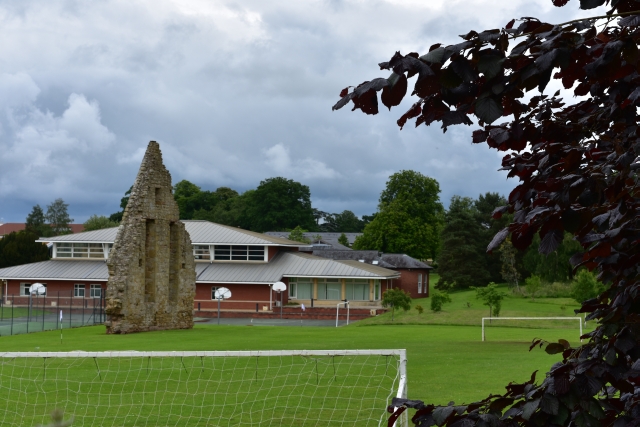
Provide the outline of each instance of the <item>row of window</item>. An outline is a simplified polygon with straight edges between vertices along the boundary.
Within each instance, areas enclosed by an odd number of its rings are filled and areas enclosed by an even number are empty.
[[[267,261],[266,256],[267,252],[264,246],[234,245],[193,245],[193,253],[196,260],[239,261]],[[114,245],[110,243],[69,243],[60,242],[55,244],[54,254],[54,258],[85,258],[104,259],[108,258],[109,253]]]
[[[218,261],[266,261],[266,252],[264,246],[232,245],[194,245],[194,256],[196,260],[210,260],[212,259]]]
[[[109,243],[62,243],[55,243],[55,250],[54,257],[59,258],[92,258],[107,259],[113,244]]]
[[[99,284],[90,284],[89,287],[89,298],[100,298],[102,295],[102,286]],[[84,298],[86,295],[86,284],[74,284],[74,297],[80,297]],[[20,296],[29,296],[30,292],[29,291],[31,283],[20,283]],[[45,288],[45,293],[39,296],[46,296],[47,294],[46,290],[47,284],[42,284]]]
[[[368,279],[345,279],[345,299],[352,301],[370,301],[370,288]],[[342,300],[342,285],[339,279],[319,279],[317,283],[317,300]],[[313,298],[313,284],[312,279],[306,278],[294,278],[289,278],[289,299],[309,299]],[[376,279],[374,282],[372,299],[376,301],[380,299],[380,281]]]

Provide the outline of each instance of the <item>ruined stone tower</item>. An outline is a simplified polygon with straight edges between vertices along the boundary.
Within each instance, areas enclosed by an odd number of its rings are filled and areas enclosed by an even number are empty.
[[[179,221],[179,209],[172,195],[171,175],[163,164],[158,142],[150,141],[131,192],[115,242],[108,261],[109,278],[106,293],[107,333],[111,334],[172,329],[187,329],[193,327],[193,305],[195,293],[195,264],[190,237],[186,231],[183,223]]]

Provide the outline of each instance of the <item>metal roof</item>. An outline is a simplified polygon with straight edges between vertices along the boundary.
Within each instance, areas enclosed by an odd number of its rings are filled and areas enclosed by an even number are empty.
[[[214,244],[266,245],[271,246],[307,246],[307,244],[300,242],[296,242],[288,239],[245,230],[239,228],[223,225],[202,220],[184,220],[185,227],[191,238],[192,244],[201,244],[205,245]],[[47,238],[42,238],[37,241],[43,242],[65,242],[88,243],[114,243],[117,233],[119,227],[103,229],[68,235],[58,236]]]
[[[108,270],[105,261],[64,260],[51,260],[4,268],[0,270],[0,279],[49,280],[93,280],[106,281],[108,278]]]
[[[394,269],[434,269],[427,264],[405,254],[392,254],[380,253],[374,250],[314,250],[313,255],[324,258],[336,260],[353,260],[357,261],[364,260],[364,263],[371,264],[377,260],[379,267]]]
[[[352,245],[357,237],[362,235],[362,232],[348,232],[344,233],[338,232],[304,232],[303,236],[313,242],[317,236],[321,236],[321,241],[331,245],[336,249],[344,250],[348,250],[349,248],[342,245],[338,242],[338,240],[342,234],[345,234],[350,245]],[[288,232],[272,231],[264,233],[270,236],[279,237],[287,237],[290,233]]]
[[[362,263],[349,261],[338,261],[316,257],[308,254],[297,252],[281,252],[268,263],[259,264],[216,262],[205,265],[209,266],[197,275],[197,282],[220,283],[272,283],[279,280],[283,277],[320,277],[351,278],[394,278],[400,276],[397,272],[383,268]]]

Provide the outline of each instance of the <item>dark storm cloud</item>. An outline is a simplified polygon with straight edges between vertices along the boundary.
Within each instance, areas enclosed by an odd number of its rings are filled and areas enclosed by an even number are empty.
[[[31,1],[22,0],[0,4],[0,61],[3,72],[0,76],[0,221],[22,221],[35,203],[45,205],[59,196],[69,203],[71,216],[82,222],[91,214],[109,214],[118,210],[120,198],[132,183],[148,140],[158,140],[175,183],[185,178],[208,190],[225,185],[241,191],[256,187],[262,179],[280,175],[310,185],[314,206],[329,213],[349,209],[359,214],[373,213],[388,176],[402,169],[413,169],[439,180],[445,205],[453,194],[475,197],[489,190],[507,194],[516,183],[499,173],[500,154],[470,143],[470,127],[451,129],[444,136],[438,127],[399,130],[394,123],[410,102],[374,117],[342,110],[330,111],[342,88],[382,75],[376,64],[389,59],[395,51],[423,51],[438,41],[452,42],[467,30],[500,27],[512,17],[536,15],[557,23],[575,17],[576,8],[554,9],[549,0],[475,1],[239,1],[231,3],[200,0],[115,2]]]

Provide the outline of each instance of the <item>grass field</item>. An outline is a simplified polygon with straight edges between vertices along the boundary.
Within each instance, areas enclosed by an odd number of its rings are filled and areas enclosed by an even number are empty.
[[[481,342],[480,318],[487,315],[488,309],[475,299],[474,292],[452,293],[452,304],[446,304],[442,313],[432,313],[429,309],[429,299],[414,300],[414,305],[420,304],[426,309],[421,316],[413,309],[407,313],[397,313],[393,323],[389,313],[341,328],[310,328],[292,327],[196,325],[193,330],[152,332],[128,335],[104,335],[104,326],[86,327],[66,330],[61,344],[59,330],[0,338],[0,348],[4,351],[68,351],[77,350],[92,351],[123,350],[156,351],[237,350],[322,349],[378,349],[407,348],[408,364],[408,397],[432,403],[445,404],[452,400],[458,403],[469,402],[483,398],[492,393],[503,393],[505,385],[512,381],[519,382],[526,381],[534,370],[539,370],[539,381],[553,363],[560,359],[559,355],[550,356],[540,349],[528,350],[531,340],[536,337],[551,341],[566,337],[572,344],[577,344],[578,333],[576,324],[538,324],[521,327],[492,326],[487,332],[488,342]],[[569,299],[528,299],[508,296],[503,303],[502,316],[572,316],[577,305]],[[91,364],[87,369],[95,369]]]

